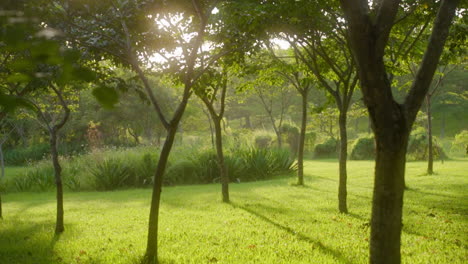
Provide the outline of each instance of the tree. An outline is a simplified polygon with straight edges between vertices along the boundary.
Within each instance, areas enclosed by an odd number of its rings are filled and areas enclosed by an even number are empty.
[[[221,123],[224,115],[226,103],[226,94],[228,86],[228,72],[227,65],[222,65],[220,70],[214,68],[210,71],[206,71],[201,80],[194,89],[196,94],[204,104],[208,111],[214,125],[215,137],[215,143],[219,170],[219,174],[221,179],[222,193],[222,201],[229,204],[229,179],[228,172],[226,168],[223,150],[222,130]]]
[[[210,34],[217,32],[210,29],[218,26],[215,19],[209,20],[216,1],[209,1],[185,0],[168,2],[164,1],[141,1],[137,0],[117,2],[113,1],[87,2],[83,4],[64,0],[46,6],[43,11],[54,15],[48,15],[53,25],[57,25],[64,33],[71,45],[78,47],[86,53],[91,54],[98,60],[104,57],[116,64],[133,70],[140,81],[153,107],[166,131],[166,139],[160,152],[159,159],[155,173],[149,218],[147,247],[144,259],[145,263],[157,263],[157,252],[158,224],[162,182],[168,159],[178,128],[194,86],[209,67],[230,50],[219,44],[213,48],[216,52],[206,52],[203,45]],[[149,76],[163,74],[172,80],[173,85],[181,87],[180,95],[181,99],[172,113],[165,113],[161,107],[161,100],[153,92]],[[95,90],[103,102],[111,101],[115,103],[118,99],[114,90],[103,87]],[[157,54],[161,57],[162,64],[152,59]],[[213,41],[210,43],[215,44],[220,42]]]
[[[445,0],[441,1],[424,56],[404,102],[400,104],[393,98],[388,72],[385,66],[385,52],[392,27],[401,19],[405,18],[407,10],[400,8],[401,1],[386,0],[374,1],[370,8],[367,0],[341,0],[340,4],[345,16],[350,44],[357,66],[363,99],[372,121],[372,127],[376,141],[376,162],[371,224],[370,255],[370,263],[401,263],[400,246],[400,240],[402,224],[402,214],[406,153],[410,130],[426,94],[440,58],[458,2],[454,0]]]
[[[49,142],[51,150],[51,155],[54,173],[56,188],[56,195],[57,205],[56,222],[55,233],[60,235],[64,230],[64,220],[63,197],[62,169],[59,161],[58,146],[58,134],[61,128],[65,125],[69,118],[70,114],[70,110],[69,105],[64,98],[64,92],[63,88],[58,87],[56,83],[51,83],[50,88],[55,95],[52,98],[46,94],[38,97],[48,97],[47,103],[38,103],[35,99],[30,99],[31,104],[34,105],[34,112],[38,115],[37,119],[41,122],[44,128],[49,133]],[[57,110],[57,104],[62,110]],[[49,108],[48,112],[45,108]]]
[[[297,49],[292,51],[293,55],[289,57],[290,60],[281,59],[281,57],[277,55],[273,49],[270,49],[270,53],[275,61],[276,65],[272,65],[275,73],[281,76],[291,84],[299,94],[301,98],[301,125],[300,129],[297,155],[298,165],[298,185],[304,185],[304,167],[303,162],[307,122],[308,106],[308,97],[310,92],[314,86],[314,81],[309,71],[306,70],[304,66],[300,61],[299,55]]]
[[[267,53],[264,52],[259,54],[252,61],[247,64],[244,64],[242,71],[245,79],[244,83],[238,87],[238,90],[245,92],[247,95],[252,94],[256,96],[264,110],[266,112],[277,138],[278,147],[281,148],[283,144],[282,134],[281,129],[287,109],[291,104],[291,100],[290,89],[288,81],[283,78],[281,71]]]
[[[58,33],[55,29],[36,21],[29,15],[23,13],[31,14],[28,6],[22,8],[20,12],[7,13],[6,23],[2,23],[2,28],[0,40],[6,45],[2,46],[3,56],[2,64],[0,65],[2,78],[0,82],[0,102],[2,115],[0,116],[1,120],[9,113],[21,107],[36,111],[46,123],[50,138],[50,143],[55,174],[55,179],[57,190],[57,212],[55,233],[58,234],[64,231],[63,218],[63,189],[61,177],[61,168],[58,160],[57,141],[57,134],[69,117],[69,110],[57,85],[65,86],[68,82],[76,80],[85,81],[94,80],[94,76],[89,69],[80,64],[80,56],[78,52],[60,43],[56,38]],[[63,108],[65,113],[63,119],[59,121],[48,119],[37,105],[30,100],[31,95],[46,95],[52,90],[57,96],[60,104]],[[21,22],[15,23],[9,18],[17,18]]]

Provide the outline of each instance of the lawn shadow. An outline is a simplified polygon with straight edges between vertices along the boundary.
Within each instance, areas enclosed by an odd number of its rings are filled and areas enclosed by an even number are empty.
[[[463,195],[459,196],[450,195],[437,193],[430,192],[424,191],[422,191],[418,188],[408,187],[408,188],[404,190],[407,192],[414,192],[422,194],[436,196],[452,199],[459,199],[464,198]]]
[[[245,206],[235,204],[231,202],[230,205],[234,208],[243,210],[251,214],[272,225],[279,229],[284,231],[296,237],[300,240],[304,241],[318,247],[320,251],[335,258],[341,262],[339,263],[352,263],[343,256],[340,252],[333,249],[327,247],[320,242],[309,237],[288,227],[276,222],[254,210]]]
[[[44,221],[46,222],[32,223],[27,223],[19,225],[12,225],[11,228],[0,228],[0,263],[55,263],[59,257],[55,255],[53,250],[56,243],[60,237],[53,234],[53,228],[54,224],[50,221]],[[50,231],[50,235],[43,235],[39,233]]]

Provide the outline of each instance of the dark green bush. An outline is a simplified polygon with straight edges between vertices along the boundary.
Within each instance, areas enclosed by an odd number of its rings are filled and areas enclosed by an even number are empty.
[[[299,130],[296,126],[289,124],[285,123],[287,124],[283,124],[280,128],[280,132],[285,142],[287,142],[289,146],[291,151],[294,155],[296,154],[298,150],[299,140]]]
[[[271,135],[267,134],[260,134],[255,137],[255,146],[259,148],[266,148],[270,146],[272,141],[272,139]]]
[[[337,157],[337,150],[338,142],[337,140],[333,138],[328,138],[324,143],[318,144],[315,146],[314,151],[314,157],[317,158],[333,158]]]
[[[113,190],[125,186],[130,175],[130,171],[123,161],[119,159],[112,158],[110,159],[105,159],[101,162],[99,162],[91,169],[91,173],[94,177],[95,186],[97,190]]]
[[[126,165],[129,171],[129,177],[126,181],[125,184],[129,186],[141,187],[151,185],[153,182],[153,178],[156,170],[157,164],[159,159],[157,153],[145,153],[142,155],[137,155],[127,160]]]
[[[44,158],[50,154],[50,145],[46,143],[36,144],[31,146],[25,147],[18,147],[11,149],[5,151],[4,160],[7,165],[13,166],[23,165],[29,162],[34,161],[38,161]]]
[[[419,161],[428,159],[428,138],[426,133],[424,129],[416,129],[411,135],[408,143],[407,156],[408,160],[417,160]],[[432,145],[433,143],[433,149],[434,159],[447,158],[447,156],[439,143],[437,137],[433,136]]]
[[[317,136],[315,132],[307,132],[305,136],[305,151],[312,152],[315,144],[316,138]]]
[[[197,183],[212,183],[215,179],[220,177],[219,174],[219,170],[217,161],[217,157],[216,153],[212,150],[205,150],[194,154],[190,159],[192,162],[196,171]]]
[[[167,168],[164,178],[165,180],[165,185],[189,184],[199,183],[199,180],[197,172],[200,168],[195,165],[192,161],[188,160],[179,160]]]
[[[351,147],[351,151],[350,158],[352,160],[371,160],[375,159],[375,148],[374,137],[372,136],[365,136],[357,139],[356,139]]]
[[[26,165],[29,162],[33,162],[41,160],[45,158],[50,155],[50,146],[47,142],[26,147],[18,147],[11,149],[6,150],[4,154],[4,160],[7,165],[12,166]],[[65,156],[81,154],[87,152],[87,146],[76,143],[69,143],[67,144],[59,144],[58,149],[60,155],[67,155]]]

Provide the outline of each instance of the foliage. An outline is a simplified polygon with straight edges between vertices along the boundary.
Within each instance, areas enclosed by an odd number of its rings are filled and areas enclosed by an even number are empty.
[[[311,131],[312,132],[307,132],[305,135],[305,150],[308,151],[313,151],[314,146],[317,138],[317,134],[315,132]]]
[[[39,161],[45,158],[50,155],[50,145],[47,143],[41,143],[39,144],[35,144],[25,147],[16,147],[5,152],[4,159],[6,164],[11,166],[24,165],[31,162]],[[72,155],[77,155],[86,152],[87,150],[86,146],[79,143],[68,144],[59,144],[58,148],[59,154],[67,156]]]
[[[285,140],[288,144],[292,153],[296,154],[299,146],[299,129],[295,126],[291,124],[285,123],[280,128],[280,132]]]
[[[412,131],[408,144],[407,155],[408,160],[428,160],[428,139],[426,130],[421,127]],[[433,136],[433,147],[434,159],[446,159],[447,157],[443,149],[440,145],[438,141],[437,137]]]
[[[123,187],[130,176],[130,173],[128,168],[121,160],[113,158],[108,159],[104,159],[103,161],[99,161],[91,168],[90,173],[94,176],[95,184],[95,188],[98,190],[114,190],[118,188]]]
[[[13,182],[15,187],[17,191],[48,191],[52,189],[55,185],[54,169],[51,165],[44,163],[40,163],[29,169],[25,173],[14,178]]]
[[[257,133],[255,136],[255,146],[258,148],[266,148],[270,146],[272,142],[273,139],[270,133],[266,132],[264,133]]]
[[[468,154],[468,130],[464,130],[462,131],[456,135],[455,135],[454,139],[452,143],[451,152],[453,153],[465,155]]]
[[[327,138],[324,143],[318,144],[316,145],[314,149],[314,157],[317,158],[332,158],[337,157],[337,153],[338,141],[334,138]]]
[[[350,158],[352,160],[371,160],[375,159],[375,141],[373,136],[371,135],[365,135],[367,136],[363,136],[356,139],[351,147],[351,151]]]

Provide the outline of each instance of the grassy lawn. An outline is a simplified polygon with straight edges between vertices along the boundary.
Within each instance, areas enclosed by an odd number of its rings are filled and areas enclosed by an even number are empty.
[[[296,180],[292,177],[260,182],[230,184],[232,204],[222,204],[219,185],[205,185],[170,187],[164,188],[161,212],[159,248],[162,263],[367,263],[368,251],[369,223],[373,176],[373,161],[351,161],[348,166],[349,215],[337,214],[337,161],[306,161],[306,187],[297,187],[292,185]],[[151,191],[146,188],[111,192],[82,192],[65,194],[65,232],[58,238],[53,236],[55,216],[54,193],[11,193],[3,196],[4,206],[4,220],[0,222],[0,263],[136,263],[143,254],[146,244],[147,222]],[[404,222],[402,241],[403,263],[468,263],[468,159],[435,164],[436,176],[424,176],[426,162],[412,162],[407,164],[407,184],[409,188],[405,193]]]

